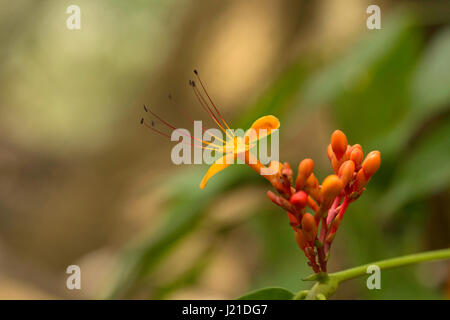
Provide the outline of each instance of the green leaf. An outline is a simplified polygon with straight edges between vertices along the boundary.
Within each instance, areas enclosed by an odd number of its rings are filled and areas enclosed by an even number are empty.
[[[237,300],[292,300],[295,294],[286,289],[279,287],[269,287],[250,292],[238,298]]]

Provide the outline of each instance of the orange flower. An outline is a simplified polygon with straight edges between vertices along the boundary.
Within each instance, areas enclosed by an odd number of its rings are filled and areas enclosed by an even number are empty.
[[[200,149],[213,151],[223,155],[212,164],[200,183],[200,188],[204,188],[211,177],[228,167],[238,157],[253,169],[259,173],[265,166],[258,161],[249,151],[256,145],[257,141],[271,134],[280,128],[280,122],[275,116],[271,115],[264,116],[256,120],[251,127],[242,137],[236,136],[222,116],[220,112],[212,100],[199,76],[197,70],[193,70],[200,87],[197,86],[197,82],[193,80],[189,80],[189,84],[193,90],[197,99],[201,106],[208,114],[214,122],[226,136],[225,140],[207,132],[210,137],[221,142],[223,144],[212,143],[192,136],[184,132],[180,131],[180,133],[192,139],[191,145]],[[171,140],[171,136],[155,125],[160,124],[174,131],[181,130],[163,119],[144,105],[144,111],[150,116],[155,118],[141,118],[140,123],[151,130]],[[186,116],[181,109],[179,113],[193,122],[195,121]],[[172,100],[171,94],[168,99]],[[289,172],[285,170],[285,174]],[[278,164],[273,162],[274,165]]]
[[[210,167],[200,183],[200,188],[204,188],[211,177],[231,165],[238,156],[254,169],[259,172],[262,166],[263,165],[251,158],[252,156],[249,152],[250,149],[255,146],[257,141],[271,134],[279,128],[280,124],[279,120],[274,115],[267,115],[269,116],[264,116],[256,120],[252,125],[250,129],[246,132],[244,137],[236,137],[234,136],[226,141],[225,145],[222,150],[217,150],[218,152],[222,151],[223,156],[214,162]]]

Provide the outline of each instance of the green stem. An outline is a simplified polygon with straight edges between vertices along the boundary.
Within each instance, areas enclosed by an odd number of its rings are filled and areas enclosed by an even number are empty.
[[[380,261],[367,264],[353,268],[331,274],[329,276],[336,279],[339,282],[345,281],[362,275],[366,275],[367,270],[368,266],[373,265],[377,265],[381,269],[388,269],[402,266],[424,262],[437,260],[446,259],[450,258],[450,249],[442,249],[438,250],[415,254],[408,255],[404,256]]]
[[[338,272],[330,274],[320,273],[311,275],[304,279],[306,281],[317,281],[315,285],[306,294],[305,291],[297,293],[294,299],[321,299],[330,297],[334,293],[341,282],[349,280],[367,274],[367,268],[372,265],[376,265],[381,269],[387,269],[425,262],[446,259],[450,259],[450,248],[409,255],[375,262]]]

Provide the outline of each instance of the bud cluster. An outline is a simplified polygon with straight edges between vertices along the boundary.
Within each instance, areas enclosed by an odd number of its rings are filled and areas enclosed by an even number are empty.
[[[270,181],[277,191],[278,195],[271,191],[267,192],[268,198],[287,212],[290,224],[294,230],[295,239],[309,261],[308,263],[316,273],[327,271],[327,263],[329,256],[330,248],[343,217],[350,203],[358,199],[361,195],[370,179],[380,166],[380,151],[371,151],[364,159],[362,147],[358,144],[349,145],[345,134],[339,130],[335,130],[331,137],[331,142],[327,149],[327,154],[334,172],[323,180],[321,185],[313,172],[315,162],[311,159],[304,159],[299,165],[294,188],[293,183],[293,171],[288,163],[276,163],[279,169],[277,174],[271,176]]]

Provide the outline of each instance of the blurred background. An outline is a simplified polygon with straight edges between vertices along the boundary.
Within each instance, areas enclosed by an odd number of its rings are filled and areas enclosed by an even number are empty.
[[[338,128],[345,132],[351,144],[360,143],[365,151],[380,149],[383,163],[362,197],[352,204],[337,235],[328,266],[331,272],[365,263],[411,253],[449,247],[450,213],[450,2],[442,1],[285,0],[208,1],[194,0],[134,1],[80,0],[12,1],[0,0],[0,298],[46,299],[113,298],[168,299],[200,299],[233,298],[263,286],[282,286],[294,291],[310,287],[300,279],[311,273],[302,252],[297,247],[285,213],[265,197],[270,185],[246,166],[234,166],[213,178],[204,191],[197,188],[207,166],[171,164],[170,155],[173,144],[139,125],[143,103],[150,105],[159,115],[183,128],[190,126],[167,99],[170,92],[176,103],[195,119],[207,119],[187,83],[197,67],[212,96],[234,128],[246,128],[258,117],[271,113],[281,119],[280,158],[295,167],[305,157],[314,158],[319,181],[332,172],[325,152],[331,132]],[[367,290],[364,277],[342,284],[334,297],[344,299],[450,299],[450,263],[438,262],[382,272],[381,290]],[[67,290],[65,269],[73,263],[81,267],[82,290]],[[381,30],[366,29],[367,8],[371,3],[381,6]],[[81,30],[66,29],[67,7],[73,3],[81,8]]]

